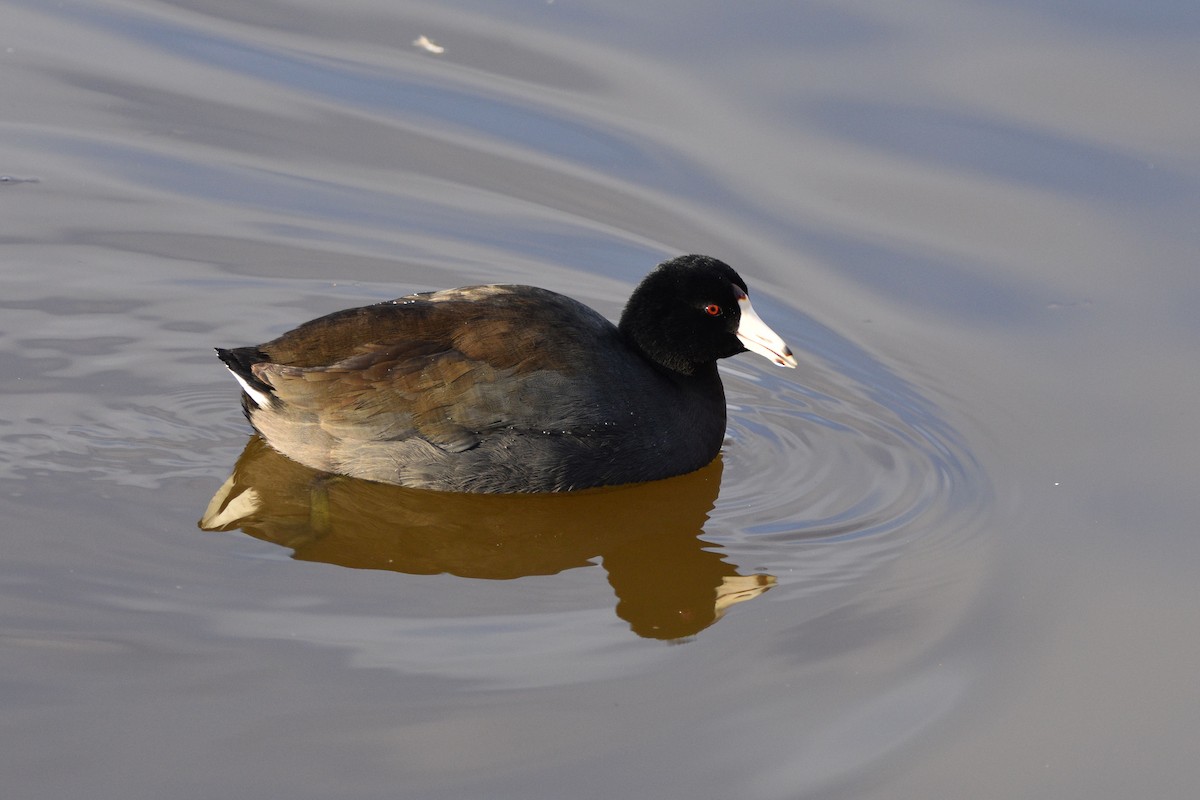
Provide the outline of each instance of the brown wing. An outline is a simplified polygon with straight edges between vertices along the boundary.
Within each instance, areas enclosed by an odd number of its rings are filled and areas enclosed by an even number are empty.
[[[282,404],[270,411],[307,426],[314,424],[336,440],[400,440],[415,436],[455,453],[478,445],[481,434],[500,428],[541,429],[563,425],[588,425],[597,411],[589,396],[588,383],[570,379],[580,371],[596,369],[596,352],[604,338],[618,335],[614,327],[595,312],[564,296],[530,287],[474,287],[422,295],[338,313],[307,323],[258,349],[268,360],[252,365],[253,376],[268,386]]]

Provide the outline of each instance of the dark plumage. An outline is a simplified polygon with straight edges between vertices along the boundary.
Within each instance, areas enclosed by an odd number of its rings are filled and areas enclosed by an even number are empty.
[[[250,422],[274,449],[312,468],[392,484],[449,491],[498,493],[563,491],[659,479],[699,469],[717,456],[726,429],[725,399],[715,360],[751,349],[784,366],[796,366],[789,348],[753,313],[742,278],[722,261],[692,254],[662,263],[636,287],[616,327],[584,304],[548,290],[526,286],[478,286],[412,295],[393,301],[341,311],[313,320],[263,345],[216,351],[244,389],[243,407]]]

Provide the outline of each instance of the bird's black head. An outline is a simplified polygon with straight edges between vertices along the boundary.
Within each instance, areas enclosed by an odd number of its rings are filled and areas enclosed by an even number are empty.
[[[624,336],[649,359],[671,370],[690,375],[718,360],[751,349],[783,366],[795,366],[795,361],[785,343],[758,318],[749,303],[747,285],[734,269],[714,258],[701,255],[684,255],[662,263],[642,281],[633,293],[622,314],[619,327]]]

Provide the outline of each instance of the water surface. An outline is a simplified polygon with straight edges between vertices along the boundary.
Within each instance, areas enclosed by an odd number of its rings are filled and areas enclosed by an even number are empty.
[[[960,3],[895,6],[664,4],[638,10],[588,2],[347,4],[13,0],[3,7],[0,225],[0,502],[4,515],[1,769],[13,797],[263,797],[1190,797],[1197,782],[1196,585],[1197,368],[1198,16],[1188,4]],[[236,389],[210,348],[262,342],[314,315],[416,291],[482,282],[531,282],[575,296],[615,319],[633,284],[656,262],[682,252],[707,252],[733,263],[749,281],[759,313],[794,346],[801,368],[786,372],[750,355],[723,363],[731,425],[720,461],[673,481],[552,498],[452,498],[316,475],[261,448],[239,413]],[[439,55],[411,45],[422,34],[445,48]]]

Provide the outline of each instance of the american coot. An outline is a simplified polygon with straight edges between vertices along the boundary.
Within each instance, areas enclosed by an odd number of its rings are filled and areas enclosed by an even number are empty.
[[[720,451],[726,424],[725,399],[715,361],[750,349],[787,368],[797,364],[788,347],[752,310],[744,280],[728,265],[708,256],[686,255],[662,263],[636,287],[616,327],[593,310],[566,296],[532,286],[477,286],[418,294],[320,317],[260,346],[216,350],[244,390],[242,405],[251,424],[275,450],[314,469],[392,484],[445,491],[495,493],[564,491],[653,480],[689,472],[710,463]]]

